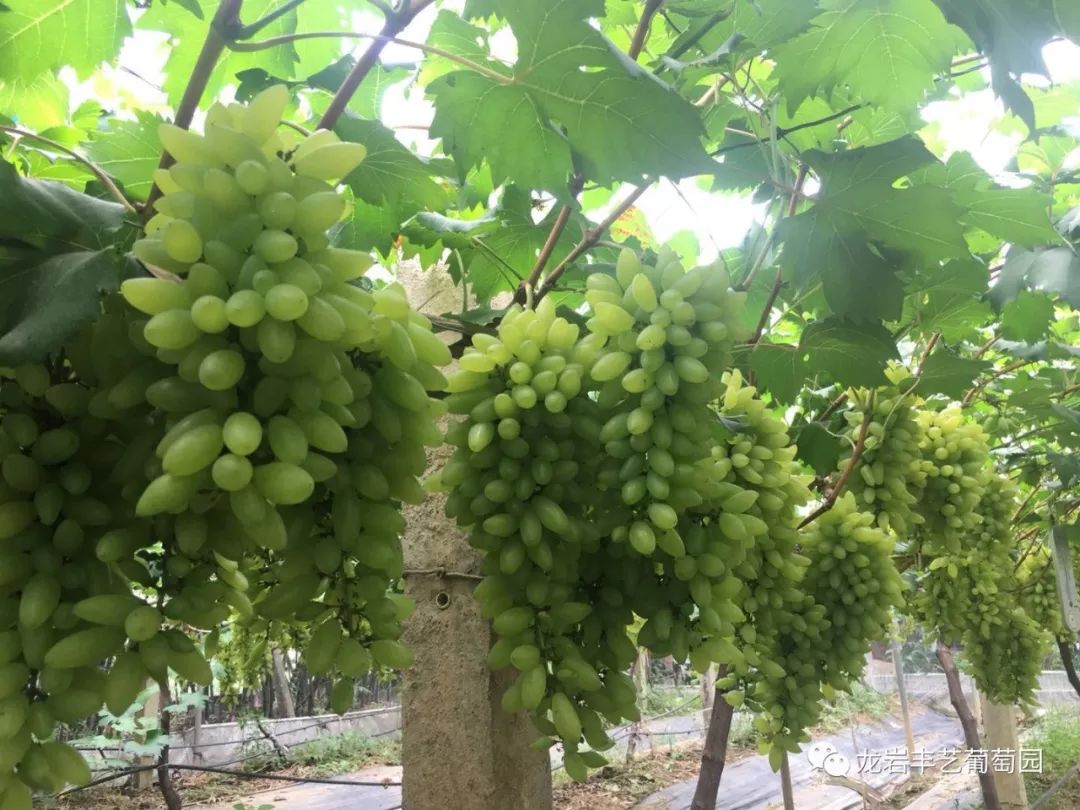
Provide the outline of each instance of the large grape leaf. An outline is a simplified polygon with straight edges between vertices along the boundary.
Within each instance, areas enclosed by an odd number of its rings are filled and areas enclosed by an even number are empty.
[[[0,364],[11,365],[34,361],[55,350],[99,311],[99,291],[114,289],[130,266],[117,246],[133,226],[125,222],[123,206],[74,191],[58,182],[25,179],[19,176],[10,164],[0,161]]]
[[[709,172],[713,165],[702,148],[703,124],[695,108],[663,82],[619,53],[589,22],[589,17],[603,14],[603,3],[596,0],[555,0],[545,3],[504,2],[497,5],[517,39],[518,58],[509,76],[489,69],[486,76],[470,70],[449,72],[428,84],[428,91],[437,105],[431,133],[443,139],[447,150],[458,160],[462,173],[495,150],[491,157],[496,183],[504,179],[563,194],[567,179],[577,168],[602,185],[617,180],[640,181],[644,175],[687,176]]]
[[[135,121],[111,120],[108,129],[95,132],[87,148],[91,158],[102,168],[122,184],[127,194],[141,199],[145,198],[153,185],[152,175],[159,162],[162,150],[157,128],[162,120],[157,116],[138,110]]]
[[[821,179],[821,192],[811,209],[782,223],[779,234],[785,245],[781,260],[787,274],[801,290],[820,277],[827,302],[835,314],[856,320],[897,319],[902,308],[903,290],[895,271],[910,259],[934,261],[968,254],[959,218],[962,212],[952,201],[949,189],[928,185],[897,189],[893,182],[937,160],[918,140],[911,137],[833,155],[812,149],[803,156]]]
[[[1049,329],[1054,313],[1053,300],[1041,292],[1022,291],[1003,308],[1001,318],[1002,333],[1005,338],[1029,343],[1033,343],[1045,337]]]
[[[900,358],[895,343],[889,332],[879,324],[858,324],[832,317],[821,321],[815,321],[806,327],[800,339],[799,350],[804,355],[810,374],[822,373],[843,386],[875,387],[886,383],[884,372],[887,361]]]
[[[912,179],[917,182],[947,188],[951,193],[952,200],[962,211],[960,221],[1008,242],[1029,246],[1061,243],[1062,239],[1054,229],[1049,215],[1052,198],[1034,188],[1005,188],[995,183],[968,152],[957,152],[951,156],[946,164],[935,163]]]
[[[791,112],[807,97],[829,93],[837,86],[848,85],[853,94],[868,102],[901,111],[915,107],[933,86],[934,76],[947,69],[962,34],[950,24],[931,0],[822,0],[820,14],[812,20],[808,30],[775,48],[776,74]]]
[[[111,61],[118,52],[124,39],[132,31],[125,0],[4,0],[0,5],[0,79],[28,82],[44,72],[66,65],[73,67],[83,78],[102,62]]]
[[[991,362],[961,357],[949,349],[940,348],[926,359],[916,389],[921,395],[942,394],[958,400],[970,387],[976,377],[991,366]]]

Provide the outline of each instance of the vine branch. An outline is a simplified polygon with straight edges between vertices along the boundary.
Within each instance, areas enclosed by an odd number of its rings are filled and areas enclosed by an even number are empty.
[[[628,50],[628,54],[633,61],[637,60],[645,45],[649,35],[653,18],[665,0],[646,0],[642,14]]]
[[[209,27],[206,39],[199,54],[173,120],[174,125],[183,129],[189,129],[200,101],[216,65],[227,44],[226,36],[222,32],[229,31],[239,25],[239,15],[243,0],[222,0]],[[153,204],[161,195],[160,189],[155,182],[150,191],[143,209],[144,217],[153,212]],[[163,152],[159,164],[159,169],[165,169],[172,165],[173,159],[167,152]]]
[[[981,383],[974,386],[966,393],[961,402],[962,406],[969,406],[979,394],[990,384],[1001,377],[1024,366],[1037,362],[1033,359],[1027,359],[1015,362],[997,371]]]
[[[728,152],[773,141],[774,137],[778,140],[798,131],[820,125],[846,116],[862,108],[865,104],[855,104],[840,111],[821,118],[805,122],[785,128],[779,126],[775,132],[775,136],[762,137],[752,141],[743,142],[720,147],[710,152],[710,156],[715,156]]]
[[[404,8],[397,12],[388,14],[380,33],[358,60],[331,100],[318,125],[318,129],[332,129],[344,111],[365,77],[375,66],[381,53],[390,40],[406,28],[418,14],[434,2],[434,0],[409,0]]]
[[[853,452],[835,485],[831,487],[822,503],[811,513],[799,523],[798,528],[803,528],[831,509],[842,492],[860,460],[865,448],[865,443],[871,421],[874,398],[873,392],[871,392]]]
[[[22,138],[26,138],[38,141],[57,151],[67,154],[85,166],[102,184],[117,201],[127,210],[132,213],[138,213],[138,209],[130,202],[120,189],[102,168],[77,151],[46,137],[27,130],[12,126],[0,125],[0,130]]]
[[[633,206],[649,187],[650,183],[644,183],[637,187],[597,226],[588,230],[581,240],[547,276],[538,289],[534,300],[538,302],[551,291],[560,277],[568,268],[570,264],[596,244],[615,221]]]
[[[232,35],[237,39],[245,39],[249,38],[267,26],[305,2],[307,0],[289,0],[281,6],[271,11],[255,22],[245,25],[240,25],[238,20]]]
[[[515,291],[514,302],[518,304],[524,304],[539,282],[541,275],[557,245],[558,241],[569,222],[573,209],[572,205],[568,201],[561,209],[540,251],[532,269],[526,278],[518,286]],[[575,198],[581,190],[584,184],[584,177],[579,172],[571,179],[570,190],[571,199]]]
[[[753,334],[748,342],[749,347],[755,346],[760,340],[763,334],[773,307],[779,295],[783,283],[782,274],[782,268],[778,266],[770,292]],[[787,217],[793,217],[802,195],[802,188],[808,175],[809,168],[807,164],[803,163],[799,167],[787,210]]]
[[[924,367],[933,349],[940,339],[940,331],[935,331],[930,338],[926,347],[921,356],[917,366],[915,376],[921,378]]]
[[[253,52],[302,40],[331,38],[344,39],[369,39],[381,42],[383,46],[391,43],[416,49],[422,52],[445,58],[501,84],[508,84],[512,82],[511,77],[486,67],[467,58],[438,47],[381,33],[338,31],[322,31],[290,34],[250,42],[234,40],[228,42],[228,49],[238,52]]]

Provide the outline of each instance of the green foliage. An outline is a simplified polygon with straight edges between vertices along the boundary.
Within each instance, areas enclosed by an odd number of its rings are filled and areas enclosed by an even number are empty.
[[[825,732],[835,732],[853,724],[879,721],[888,715],[890,708],[887,696],[857,680],[849,692],[840,692],[832,699],[824,702],[818,727]]]

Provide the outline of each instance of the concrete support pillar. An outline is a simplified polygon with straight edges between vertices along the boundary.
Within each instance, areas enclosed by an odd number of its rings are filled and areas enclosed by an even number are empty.
[[[456,524],[444,516],[445,495],[432,493],[422,504],[405,508],[407,526],[404,544],[406,594],[416,601],[417,609],[404,626],[402,641],[414,652],[415,664],[403,673],[401,700],[403,727],[402,750],[404,808],[413,810],[552,810],[550,753],[530,748],[538,735],[526,714],[508,715],[501,709],[501,694],[516,678],[516,671],[491,672],[485,662],[493,640],[489,622],[482,617],[471,592],[479,579],[480,559]],[[414,306],[433,313],[457,310],[461,305],[460,293],[453,288],[445,271],[405,268],[397,272]],[[430,451],[429,470],[440,468],[452,449],[444,446]]]
[[[1014,706],[992,703],[981,694],[979,700],[985,731],[984,736],[989,765],[992,770],[1000,804],[1001,810],[1027,810],[1028,802],[1024,780],[1019,768],[1018,752],[1020,748],[1016,720],[1016,710]],[[1015,768],[999,771],[993,770],[993,752],[996,748],[1012,751]]]

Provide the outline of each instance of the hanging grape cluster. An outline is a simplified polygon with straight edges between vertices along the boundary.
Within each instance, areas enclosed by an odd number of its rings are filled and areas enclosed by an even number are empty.
[[[402,572],[400,504],[421,500],[427,448],[443,441],[434,421],[440,409],[426,392],[446,386],[438,367],[451,358],[425,318],[412,310],[401,287],[363,284],[370,257],[331,246],[326,232],[345,214],[345,201],[331,185],[363,159],[364,149],[322,130],[295,144],[276,134],[288,94],[277,85],[245,105],[213,105],[202,136],[163,124],[161,139],[177,163],[154,177],[164,193],[134,250],[154,275],[126,281],[93,324],[47,366],[22,367],[0,377],[0,535],[4,552],[0,584],[0,631],[5,662],[0,669],[0,786],[4,807],[22,808],[31,789],[51,790],[90,778],[82,755],[53,739],[54,725],[92,715],[103,703],[120,715],[151,678],[162,682],[170,670],[192,682],[208,684],[217,630],[232,616],[257,634],[274,622],[303,622],[313,627],[303,656],[310,672],[334,676],[331,705],[343,712],[353,703],[354,679],[376,666],[404,668],[412,658],[398,640],[411,603],[390,588]],[[211,631],[202,650],[190,638],[191,628]]]
[[[904,537],[915,530],[924,520],[916,506],[921,497],[925,476],[921,463],[919,440],[922,433],[911,396],[896,390],[883,388],[876,391],[872,397],[866,392],[856,392],[855,397],[864,400],[863,407],[854,408],[844,414],[848,427],[845,450],[840,459],[841,467],[845,466],[853,453],[865,419],[870,419],[864,441],[864,447],[856,475],[849,480],[848,490],[855,494],[860,507],[875,515],[877,525]]]
[[[651,266],[624,250],[612,275],[594,273],[588,278],[586,332],[558,316],[547,298],[534,311],[511,309],[494,336],[477,335],[449,381],[448,410],[463,417],[447,434],[456,451],[438,476],[448,491],[447,514],[469,529],[472,544],[483,553],[486,577],[475,593],[498,638],[488,661],[494,669],[512,665],[521,673],[502,701],[508,711],[528,710],[547,744],[563,742],[568,772],[577,779],[604,760],[598,752],[611,746],[602,725],[638,717],[634,687],[624,672],[635,657],[626,629],[640,616],[639,644],[702,669],[715,661],[730,669],[731,700],[746,700],[771,718],[762,729],[777,752],[792,745],[813,718],[822,678],[841,680],[828,666],[820,640],[797,651],[787,649],[793,624],[808,638],[828,630],[827,609],[805,591],[802,580],[810,559],[798,553],[797,512],[810,496],[786,428],[731,365],[730,349],[742,336],[738,318],[743,296],[730,290],[726,274],[715,266],[687,270],[665,249]],[[855,671],[844,655],[867,640],[847,641],[848,635],[867,629],[880,636],[880,615],[871,610],[865,621],[836,630],[835,671]],[[792,679],[780,663],[791,655],[808,683],[804,708],[792,706],[786,687]],[[867,541],[875,574],[883,546]],[[851,587],[856,594],[869,587],[853,573]],[[895,598],[888,580],[882,580],[882,600]]]

